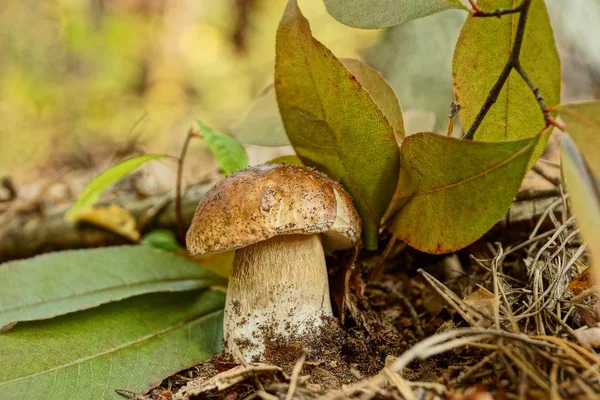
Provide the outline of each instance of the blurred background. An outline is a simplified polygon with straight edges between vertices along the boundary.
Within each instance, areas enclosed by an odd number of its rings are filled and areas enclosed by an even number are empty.
[[[55,184],[65,184],[64,188],[49,192],[68,201],[88,179],[119,160],[143,152],[158,152],[178,155],[187,131],[198,119],[226,133],[244,116],[257,96],[272,81],[275,31],[286,0],[0,0],[0,179],[9,177],[22,196],[35,195]],[[300,6],[311,23],[313,34],[339,57],[360,58],[379,69],[397,91],[403,108],[408,132],[446,128],[446,117],[453,98],[450,73],[453,48],[466,13],[459,11],[449,11],[385,30],[362,30],[346,27],[329,16],[321,0],[300,0]],[[600,94],[600,0],[581,0],[571,2],[547,0],[563,64],[563,101],[598,98]],[[201,141],[194,141],[186,169],[186,181],[192,183],[208,180],[218,174],[218,167]],[[148,166],[142,172],[142,189],[152,193],[173,188],[175,168],[172,162],[164,161]],[[250,164],[262,162],[273,156],[291,152],[288,148],[264,148],[249,146]]]

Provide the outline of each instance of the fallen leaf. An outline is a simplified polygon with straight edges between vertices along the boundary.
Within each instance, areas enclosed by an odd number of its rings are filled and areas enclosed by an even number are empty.
[[[494,314],[494,305],[495,297],[493,293],[483,287],[479,286],[477,290],[471,293],[464,298],[464,303],[471,307],[478,312],[490,318],[492,318]]]
[[[144,392],[157,385],[165,378],[183,369],[191,367],[221,350],[223,308],[226,295],[217,291],[207,290],[200,293],[194,292],[171,294],[156,294],[141,296],[78,313],[74,313],[49,320],[23,323],[0,336],[0,387],[2,398],[7,400],[40,399],[56,400],[123,399],[114,390],[123,388],[133,392]]]
[[[137,223],[134,216],[127,210],[114,204],[103,206],[96,206],[82,210],[76,214],[75,221],[79,223],[83,222],[97,226],[126,238],[136,243],[140,238],[140,233],[136,230]]]
[[[595,280],[592,271],[591,267],[588,267],[580,274],[569,282],[568,289],[571,295],[575,296],[591,288],[595,284]]]
[[[99,306],[101,304],[147,293],[171,291],[183,291],[207,288],[214,285],[226,285],[224,279],[183,258],[168,252],[145,246],[121,246],[95,249],[66,251],[47,254],[28,259],[4,263],[0,269],[0,282],[11,282],[0,291],[0,328],[18,321],[27,321],[51,318],[60,315]]]

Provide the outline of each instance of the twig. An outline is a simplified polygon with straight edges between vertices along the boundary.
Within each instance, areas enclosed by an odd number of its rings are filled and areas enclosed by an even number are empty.
[[[525,81],[534,94],[543,114],[545,122],[547,127],[551,125],[559,129],[564,130],[564,126],[555,121],[550,114],[552,110],[547,106],[543,97],[538,89],[524,71],[520,63],[520,54],[530,7],[532,0],[523,0],[519,6],[513,8],[503,9],[487,12],[480,9],[473,0],[468,0],[473,8],[472,15],[474,16],[485,17],[494,16],[498,17],[505,14],[519,13],[519,18],[514,41],[510,56],[480,110],[474,119],[471,125],[463,136],[463,139],[473,140],[476,131],[493,105],[497,101],[498,97],[512,70],[515,69]]]
[[[597,288],[593,287],[583,291],[579,294],[570,299],[569,304],[572,305],[576,304],[587,298],[597,294]]]
[[[459,385],[467,379],[482,367],[486,364],[490,362],[498,356],[498,350],[487,355],[474,365],[470,367],[466,370],[462,372],[453,380],[449,381],[449,385],[454,386]]]
[[[554,120],[550,113],[550,109],[545,102],[544,98],[539,89],[533,82],[522,67],[518,59],[514,62],[513,67],[519,74],[523,79],[529,87],[533,93],[537,101],[540,106],[542,112],[546,123],[546,127],[551,125],[556,127],[562,131],[566,130],[565,129],[564,125],[561,124]]]
[[[425,335],[417,312],[412,304],[408,298],[402,294],[400,290],[396,289],[396,288],[391,282],[387,281],[383,283],[373,284],[373,286],[379,286],[384,289],[388,290],[401,301],[402,305],[407,309],[410,315],[416,332],[419,337],[423,338]]]
[[[561,179],[550,175],[542,168],[538,165],[537,164],[533,165],[532,170],[540,176],[552,184],[556,186],[560,184],[561,183]]]
[[[535,200],[540,199],[555,198],[560,195],[560,191],[556,188],[544,189],[526,189],[521,191],[516,195],[515,199],[516,201]]]
[[[82,248],[88,248],[127,243],[126,239],[97,227],[89,225],[80,225],[66,219],[64,215],[68,208],[55,209],[50,214],[17,214],[0,227],[0,262],[29,257],[46,252]],[[98,204],[116,204],[132,213],[138,224],[150,209],[161,208],[152,218],[144,223],[144,231],[155,229],[167,229],[175,231],[176,225],[175,209],[173,200],[163,207],[164,195],[160,195],[144,198],[140,198],[134,194],[127,194],[117,198],[109,203],[103,202]],[[189,223],[199,201],[210,188],[211,184],[206,183],[189,186],[182,198],[182,211],[184,223]]]
[[[292,400],[294,394],[297,386],[299,376],[307,356],[307,349],[303,349],[301,354],[294,367],[292,371],[289,389],[286,395],[285,400]]]
[[[491,11],[484,11],[476,4],[475,0],[468,0],[472,7],[472,11],[471,9],[470,12],[474,17],[499,17],[502,15],[517,13],[521,12],[523,9],[525,1],[515,7],[510,8],[498,9]]]
[[[189,143],[193,137],[199,137],[199,135],[195,133],[190,129],[187,134],[180,156],[178,160],[177,178],[176,187],[176,194],[175,207],[177,226],[177,235],[179,240],[181,244],[185,245],[185,234],[183,226],[183,221],[181,209],[181,191],[183,171],[183,167],[185,158],[189,145]]]
[[[383,371],[388,378],[396,387],[405,400],[417,400],[417,398],[412,390],[405,380],[398,374],[391,371],[386,368]]]
[[[546,391],[548,391],[550,387],[549,385],[535,368],[527,361],[527,357],[520,357],[516,355],[510,350],[508,346],[500,346],[501,350],[507,357],[515,365],[535,382],[538,386],[542,388]]]
[[[369,275],[367,279],[367,283],[370,282],[377,277],[380,273],[385,260],[389,255],[395,244],[398,238],[394,235],[392,235],[391,239],[390,239],[380,257],[378,258],[376,263]]]

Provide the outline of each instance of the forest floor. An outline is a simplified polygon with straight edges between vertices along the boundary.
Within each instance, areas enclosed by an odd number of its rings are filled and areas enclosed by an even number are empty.
[[[594,398],[600,391],[600,365],[592,348],[600,339],[596,326],[597,312],[586,264],[585,246],[579,241],[574,220],[568,213],[566,195],[557,197],[536,220],[511,226],[500,224],[475,244],[453,255],[435,256],[420,253],[400,243],[391,243],[387,259],[379,276],[370,278],[381,254],[367,255],[358,260],[354,274],[350,280],[347,313],[344,324],[319,347],[318,354],[306,354],[301,346],[270,351],[267,364],[238,365],[221,355],[169,378],[148,395],[153,399],[180,398],[228,399],[377,398],[433,399]]]
[[[479,241],[455,254],[436,256],[420,253],[389,237],[382,237],[379,252],[363,252],[356,261],[346,287],[336,287],[339,277],[341,259],[328,258],[334,302],[338,304],[342,292],[347,303],[336,315],[345,317],[343,323],[335,322],[316,352],[307,355],[301,346],[281,349],[272,347],[266,364],[237,365],[222,355],[217,355],[199,365],[171,376],[149,393],[132,397],[139,399],[305,399],[383,398],[426,399],[443,398],[473,400],[527,398],[596,398],[600,392],[600,360],[592,347],[600,345],[596,293],[592,290],[585,245],[580,242],[575,221],[568,211],[568,197],[560,188],[558,172],[558,143],[556,139],[543,156],[549,162],[536,164],[536,172],[530,172],[507,217]],[[19,186],[19,202],[0,202],[0,222],[10,221],[11,216],[52,215],[52,209],[70,204],[86,174],[76,173],[77,184],[56,178],[65,167],[61,165],[45,184],[36,183],[28,196],[27,186]],[[117,190],[127,193],[149,187],[150,195],[165,182],[168,187],[173,181],[171,169],[143,171],[123,182]],[[190,174],[195,180],[209,183],[217,179],[214,168],[191,165],[205,174]],[[104,167],[84,165],[81,170],[88,174]],[[0,195],[10,199],[11,191],[3,184]]]

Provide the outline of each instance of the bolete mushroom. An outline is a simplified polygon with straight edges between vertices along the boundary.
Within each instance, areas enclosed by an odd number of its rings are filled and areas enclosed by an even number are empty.
[[[299,340],[310,349],[311,344],[316,342],[332,316],[327,273],[323,245],[332,250],[351,248],[359,241],[361,232],[361,223],[350,196],[341,185],[312,168],[275,164],[250,167],[233,174],[216,184],[199,203],[186,237],[188,251],[194,255],[236,250],[227,295],[224,316],[224,351],[240,361],[265,361],[264,352],[270,340],[276,340],[279,345]]]

